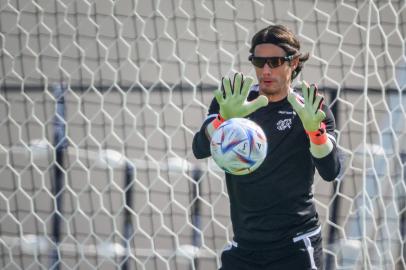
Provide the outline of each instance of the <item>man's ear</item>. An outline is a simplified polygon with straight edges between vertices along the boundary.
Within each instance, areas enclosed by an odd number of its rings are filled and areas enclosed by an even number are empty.
[[[289,62],[290,65],[293,69],[294,70],[296,69],[299,63],[299,57],[297,57],[293,59]]]

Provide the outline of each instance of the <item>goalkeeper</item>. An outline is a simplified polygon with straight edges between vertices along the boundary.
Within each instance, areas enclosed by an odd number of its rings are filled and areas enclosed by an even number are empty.
[[[340,167],[337,151],[335,133],[335,121],[331,112],[323,102],[323,97],[318,94],[316,86],[302,82],[302,96],[292,90],[292,81],[298,75],[309,55],[300,52],[300,44],[296,36],[288,29],[280,24],[261,29],[252,39],[249,59],[255,68],[258,84],[251,86],[253,80],[237,73],[232,80],[226,78],[222,79],[222,91],[217,90],[209,108],[209,113],[200,130],[195,135],[193,141],[193,152],[198,159],[210,157],[210,138],[217,127],[225,120],[235,117],[246,117],[260,125],[268,137],[268,152],[266,158],[259,168],[250,174],[241,176],[226,174],[226,182],[229,196],[234,237],[229,247],[224,250],[221,256],[222,270],[252,269],[295,269],[323,269],[321,229],[313,198],[312,187],[316,168],[323,180],[332,181],[339,175]]]

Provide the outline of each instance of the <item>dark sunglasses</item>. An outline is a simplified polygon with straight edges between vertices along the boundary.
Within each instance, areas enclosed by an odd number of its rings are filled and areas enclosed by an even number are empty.
[[[263,68],[266,63],[270,68],[275,68],[280,66],[286,61],[290,61],[296,56],[294,55],[278,57],[259,57],[251,55],[249,57],[249,61],[251,61],[253,65],[259,68]]]

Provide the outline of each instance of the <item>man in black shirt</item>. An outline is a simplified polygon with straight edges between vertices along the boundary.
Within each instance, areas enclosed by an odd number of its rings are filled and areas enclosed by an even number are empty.
[[[227,78],[222,78],[222,91],[217,90],[210,106],[208,116],[201,128],[194,136],[193,151],[198,159],[210,157],[210,139],[212,134],[223,121],[235,117],[245,117],[257,123],[265,132],[268,142],[268,152],[266,158],[259,168],[250,174],[238,176],[226,173],[226,182],[229,195],[234,238],[229,247],[224,250],[221,257],[222,265],[221,270],[254,269],[279,269],[283,270],[310,269],[322,269],[322,258],[321,229],[313,199],[312,187],[316,168],[323,180],[332,181],[337,177],[340,167],[336,146],[334,117],[328,107],[323,104],[323,97],[317,93],[317,86],[302,82],[303,97],[295,93],[291,87],[292,80],[298,75],[309,55],[300,53],[300,43],[293,33],[284,26],[276,25],[262,29],[252,39],[249,59],[255,67],[258,84],[251,86],[252,78],[244,78],[242,74],[236,74],[232,82]]]

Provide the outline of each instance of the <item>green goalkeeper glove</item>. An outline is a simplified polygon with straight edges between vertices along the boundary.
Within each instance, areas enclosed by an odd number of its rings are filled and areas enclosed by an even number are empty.
[[[304,129],[308,132],[312,132],[316,131],[320,129],[322,120],[326,117],[325,113],[321,110],[321,106],[324,99],[323,97],[317,93],[317,88],[313,83],[310,87],[304,80],[302,83],[302,89],[304,100],[304,104],[298,101],[294,93],[290,92],[288,96],[288,100],[292,106],[299,116],[302,122]]]
[[[236,73],[234,76],[234,81],[232,85],[230,78],[222,78],[222,88],[224,89],[224,93],[219,89],[214,92],[214,95],[220,107],[220,116],[225,120],[232,118],[240,117],[244,117],[252,113],[258,109],[262,107],[267,106],[268,102],[268,98],[262,95],[252,101],[248,102],[247,99],[249,92],[253,79],[249,77],[244,78],[242,73]]]
[[[301,119],[304,128],[309,137],[311,143],[310,146],[310,151],[312,155],[316,158],[322,158],[326,156],[333,150],[333,146],[332,142],[328,139],[326,134],[325,125],[322,121],[326,116],[324,112],[320,109],[324,98],[317,93],[317,87],[313,83],[310,87],[307,83],[303,81],[302,84],[302,89],[304,100],[304,104],[298,101],[295,94],[291,92],[288,96],[288,100]]]

